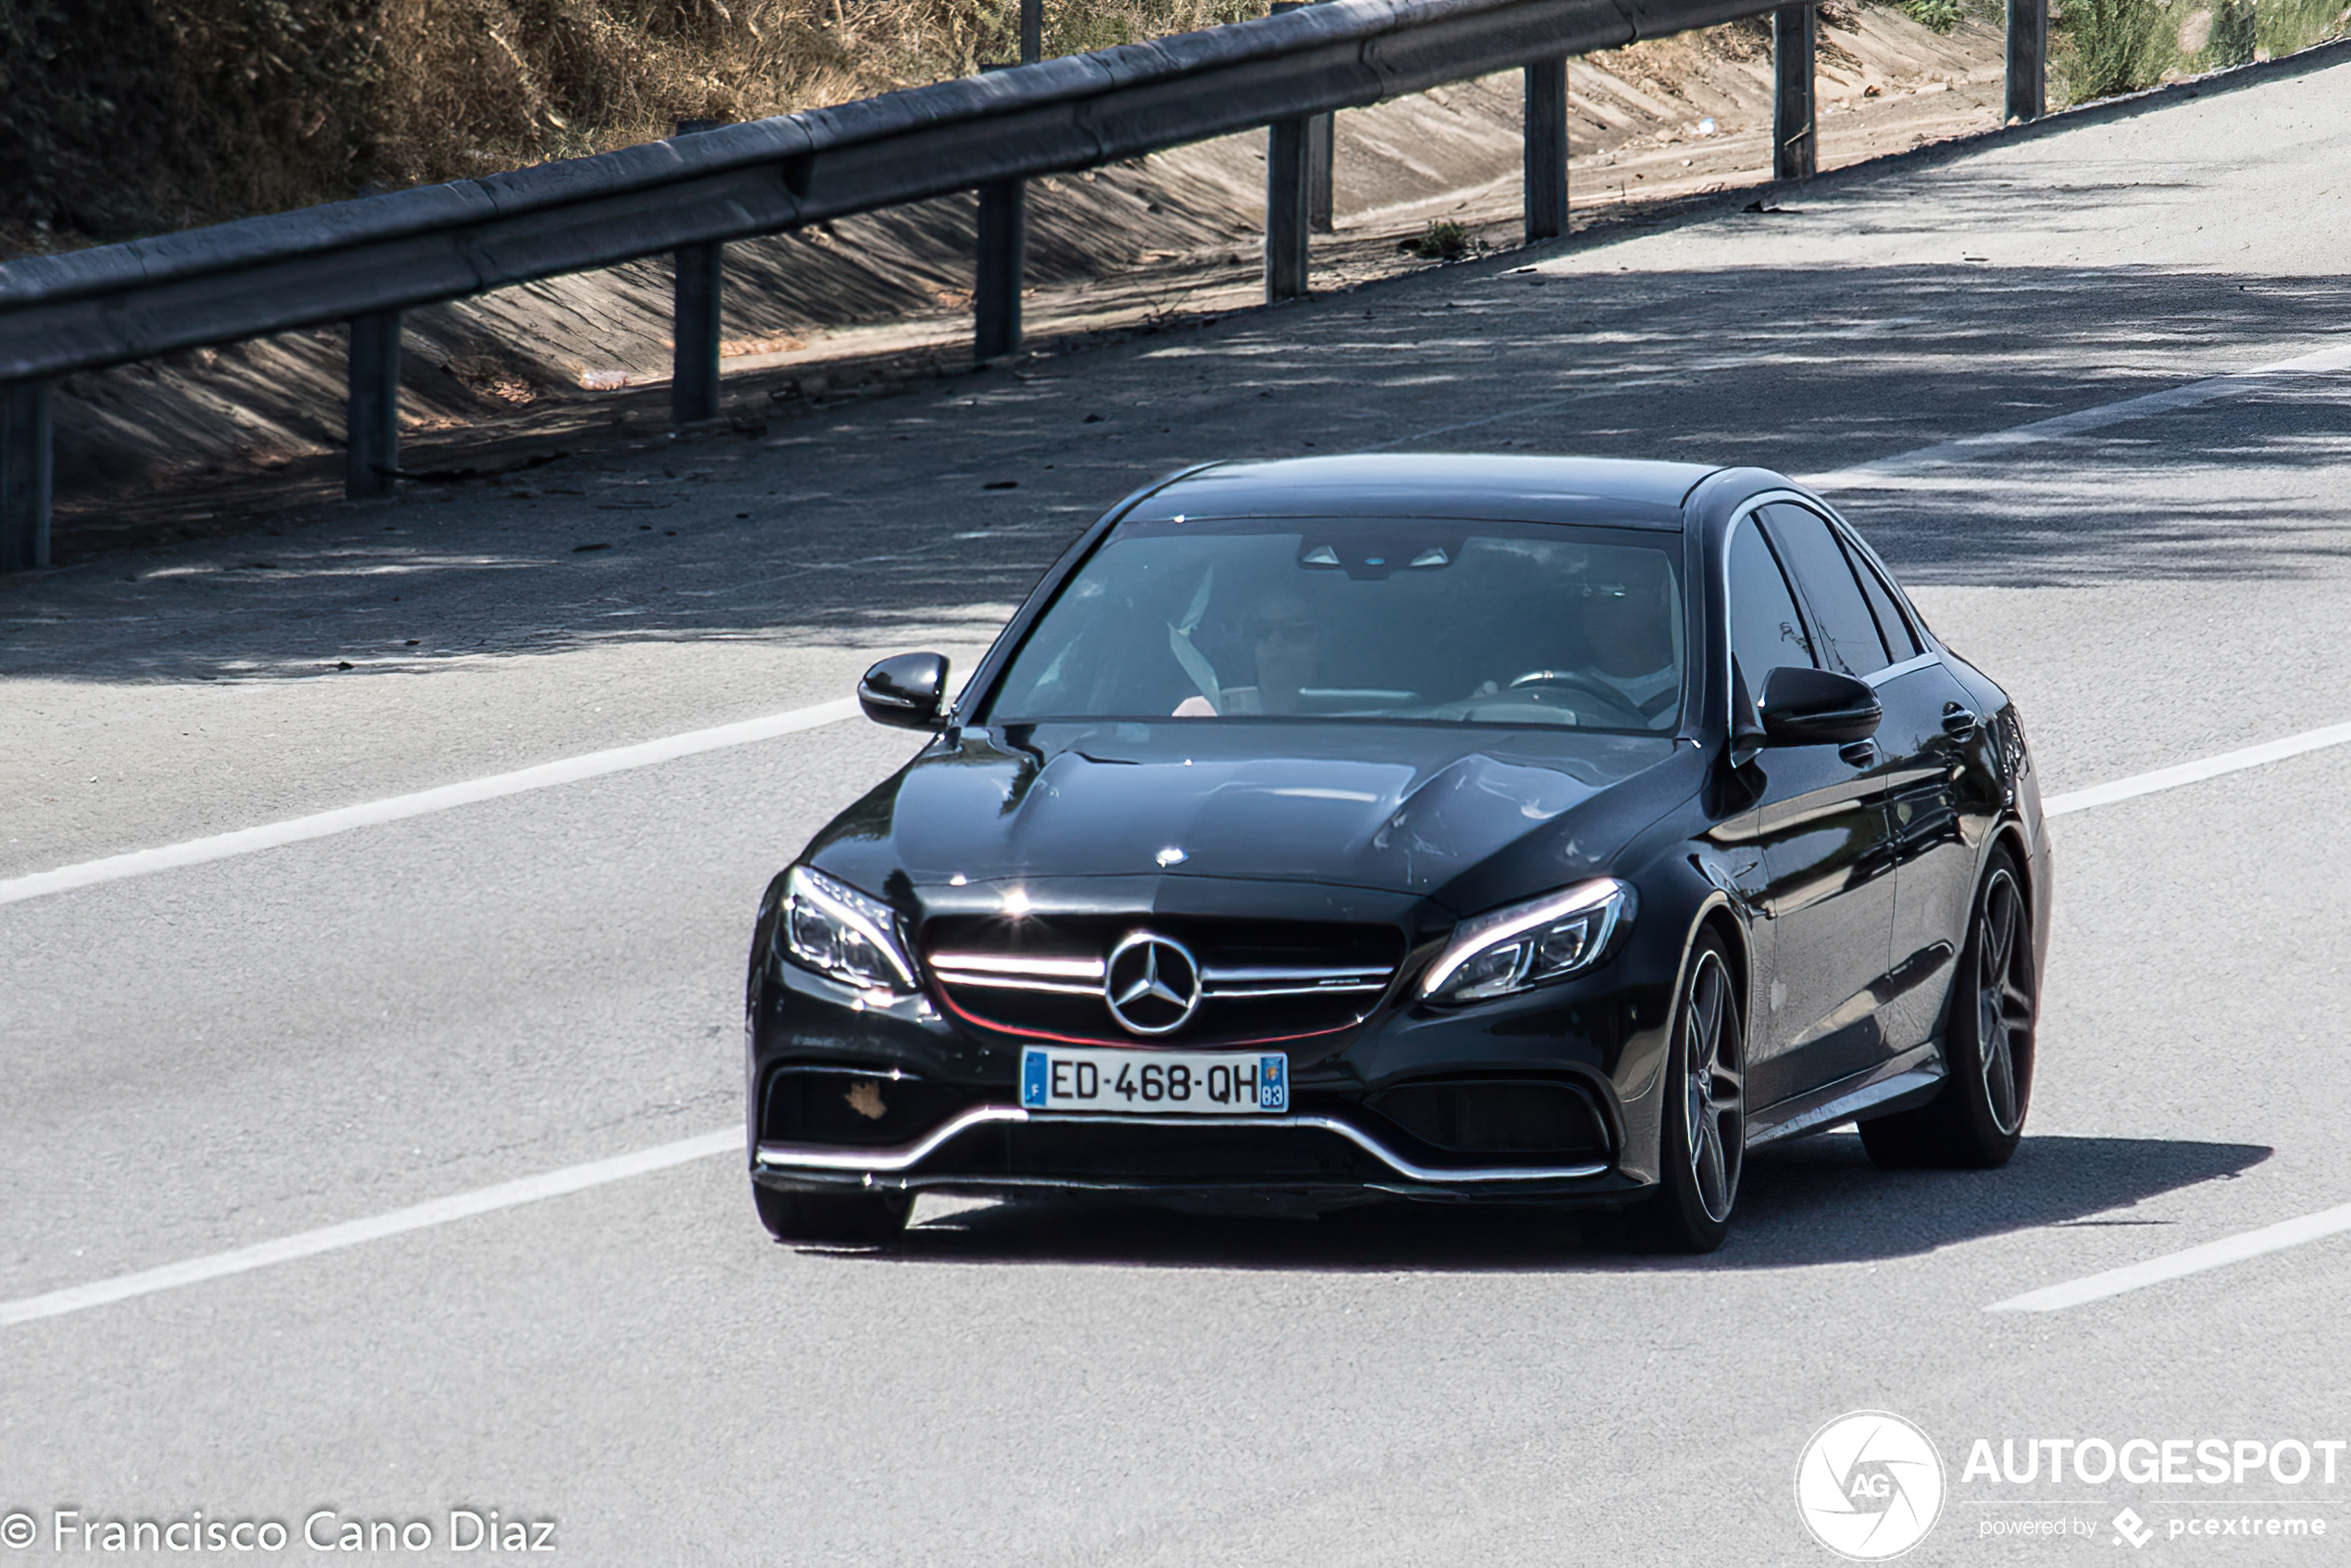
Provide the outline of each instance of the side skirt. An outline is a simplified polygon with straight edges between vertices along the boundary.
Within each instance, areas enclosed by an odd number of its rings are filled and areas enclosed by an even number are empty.
[[[1749,1117],[1746,1143],[1751,1148],[1822,1131],[1860,1116],[1889,1114],[1923,1104],[1937,1093],[1948,1073],[1939,1041],[1929,1041],[1867,1069],[1806,1093],[1787,1099]]]

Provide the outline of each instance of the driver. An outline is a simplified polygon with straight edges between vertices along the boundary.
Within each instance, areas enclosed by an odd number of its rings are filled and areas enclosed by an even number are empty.
[[[1674,648],[1671,575],[1660,552],[1626,552],[1624,570],[1586,581],[1583,628],[1593,656],[1581,674],[1617,694],[1627,711],[1651,720],[1671,707],[1679,694],[1681,674]]]

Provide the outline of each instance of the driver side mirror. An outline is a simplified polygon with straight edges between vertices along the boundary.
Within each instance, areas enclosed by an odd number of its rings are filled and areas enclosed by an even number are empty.
[[[947,657],[932,653],[916,653],[894,656],[876,664],[865,674],[856,690],[860,706],[868,719],[890,727],[918,729],[935,728],[942,718],[949,664]]]
[[[1845,743],[1871,738],[1881,725],[1884,711],[1874,689],[1862,680],[1843,674],[1806,667],[1784,666],[1773,670],[1766,681],[1759,707],[1766,742],[1773,745]]]

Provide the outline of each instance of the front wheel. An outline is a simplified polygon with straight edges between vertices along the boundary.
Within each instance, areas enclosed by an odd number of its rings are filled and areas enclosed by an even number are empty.
[[[1861,1123],[1859,1131],[1872,1162],[1882,1168],[1948,1167],[1987,1169],[2006,1164],[2018,1146],[2032,1089],[2037,1010],[2037,966],[2028,901],[2009,855],[1996,852],[1979,890],[1951,996],[1945,1034],[1947,1077],[1940,1093],[1922,1108]]]
[[[912,1207],[911,1195],[869,1192],[812,1193],[777,1190],[754,1182],[752,1191],[762,1225],[777,1241],[790,1243],[875,1243],[884,1241],[902,1232]]]
[[[1741,1176],[1745,1146],[1743,1020],[1735,986],[1721,940],[1710,932],[1697,942],[1676,1009],[1663,1114],[1660,1189],[1637,1211],[1641,1232],[1660,1250],[1696,1253],[1712,1252],[1725,1240]]]

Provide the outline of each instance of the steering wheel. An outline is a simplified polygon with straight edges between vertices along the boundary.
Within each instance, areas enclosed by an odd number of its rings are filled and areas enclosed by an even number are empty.
[[[1573,672],[1546,669],[1537,669],[1524,673],[1509,682],[1506,690],[1515,691],[1523,688],[1537,686],[1558,686],[1578,691],[1599,700],[1604,705],[1620,713],[1639,716],[1625,694],[1601,681]]]

